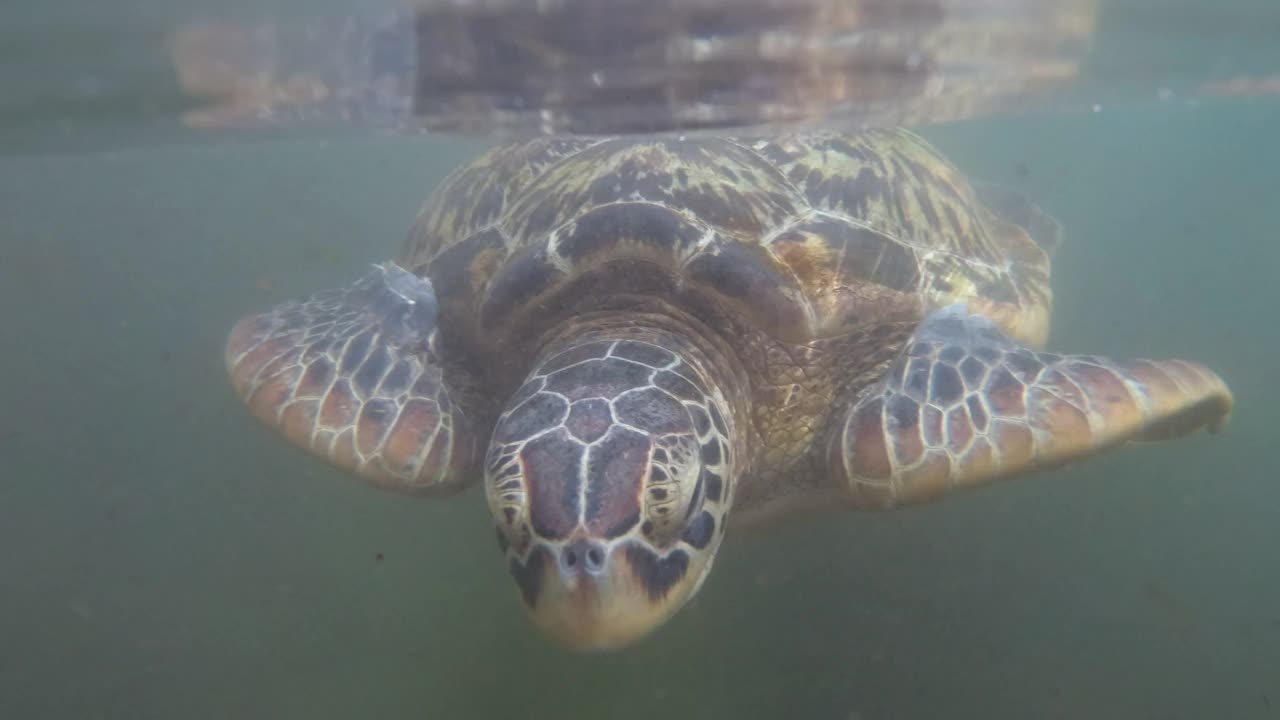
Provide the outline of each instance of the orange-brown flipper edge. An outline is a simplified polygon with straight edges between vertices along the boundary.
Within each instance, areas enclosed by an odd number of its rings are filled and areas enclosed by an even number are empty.
[[[436,299],[430,282],[387,262],[347,287],[280,304],[266,312],[242,318],[230,331],[225,350],[226,369],[236,393],[255,417],[313,455],[360,476],[380,489],[415,495],[439,495],[459,490],[466,482],[476,454],[475,438],[466,417],[451,395],[436,354]]]

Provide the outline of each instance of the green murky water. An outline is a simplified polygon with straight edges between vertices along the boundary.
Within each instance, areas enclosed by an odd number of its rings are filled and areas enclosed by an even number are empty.
[[[483,145],[475,140],[292,136],[251,141],[188,141],[162,122],[141,118],[133,100],[51,106],[15,89],[0,118],[0,348],[0,718],[682,717],[767,718],[1264,718],[1280,716],[1280,462],[1276,456],[1280,215],[1275,200],[1280,160],[1280,98],[1272,97],[1189,103],[1138,103],[1122,110],[989,120],[928,129],[925,134],[972,175],[1024,188],[1064,224],[1068,238],[1055,259],[1054,349],[1196,359],[1220,371],[1234,389],[1238,409],[1227,432],[1119,454],[892,515],[834,516],[727,543],[700,597],[655,636],[621,655],[582,659],[549,646],[526,625],[496,550],[482,495],[474,490],[446,502],[411,501],[375,493],[290,448],[248,419],[224,380],[220,352],[228,325],[243,312],[344,281],[395,250],[427,190]],[[13,89],[39,87],[42,72],[61,77],[40,37],[88,36],[105,13],[47,10],[43,21],[1,29]],[[164,84],[142,65],[131,98]],[[1200,65],[1215,61],[1225,46],[1189,49]],[[89,48],[104,78],[116,56]],[[1236,57],[1264,57],[1269,48],[1241,46]]]

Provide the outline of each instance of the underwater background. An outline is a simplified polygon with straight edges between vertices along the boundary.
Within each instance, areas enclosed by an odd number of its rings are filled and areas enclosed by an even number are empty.
[[[221,364],[225,333],[241,314],[357,278],[370,263],[393,257],[424,197],[447,172],[485,147],[486,139],[299,132],[248,138],[192,139],[164,122],[166,95],[140,114],[137,99],[168,82],[159,68],[130,60],[157,37],[141,18],[179,18],[189,5],[52,6],[22,0],[0,11],[0,189],[0,718],[690,717],[709,718],[1280,718],[1280,320],[1280,96],[1196,100],[1144,98],[1125,107],[992,118],[919,130],[971,176],[1023,189],[1065,226],[1065,241],[1054,257],[1051,350],[1191,359],[1217,370],[1234,390],[1237,410],[1223,434],[1124,449],[1087,462],[954,496],[937,505],[885,514],[834,514],[727,541],[701,594],[656,634],[621,654],[579,657],[545,642],[522,617],[479,487],[442,502],[383,495],[292,448],[252,420],[233,395]],[[1228,47],[1265,65],[1276,54],[1280,9],[1267,2],[1196,6],[1252,19],[1208,46],[1192,24],[1136,38],[1110,34],[1099,55],[1114,65],[1144,41],[1194,70]],[[74,68],[115,63],[116,99],[56,103],[41,93],[82,77]]]

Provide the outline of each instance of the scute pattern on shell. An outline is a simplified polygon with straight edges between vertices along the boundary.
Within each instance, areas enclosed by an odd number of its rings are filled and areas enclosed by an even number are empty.
[[[878,323],[917,320],[934,307],[966,301],[1015,337],[1034,345],[1042,340],[1049,306],[1048,255],[1023,228],[997,216],[966,177],[920,138],[906,130],[876,130],[847,135],[826,132],[760,137],[542,139],[496,147],[450,177],[425,207],[401,254],[401,264],[430,273],[444,301],[468,310],[477,336],[496,337],[522,322],[526,312],[590,270],[617,260],[643,260],[662,268],[684,285],[707,293],[771,335],[793,343],[833,336]]]

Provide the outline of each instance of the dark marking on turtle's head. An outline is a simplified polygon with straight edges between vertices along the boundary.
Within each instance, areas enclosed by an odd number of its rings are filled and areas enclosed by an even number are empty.
[[[731,492],[731,470],[734,453],[723,418],[730,413],[703,373],[669,347],[637,339],[593,339],[563,344],[545,358],[513,396],[495,426],[486,461],[486,494],[498,528],[499,544],[534,623],[566,646],[582,650],[615,649],[633,642],[664,623],[697,591],[718,547]]]

